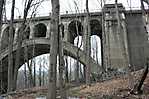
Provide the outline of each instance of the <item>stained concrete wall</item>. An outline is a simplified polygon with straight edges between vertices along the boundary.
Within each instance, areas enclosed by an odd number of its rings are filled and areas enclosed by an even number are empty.
[[[149,55],[149,49],[148,45],[149,45],[147,42],[147,34],[145,30],[142,18],[142,14],[140,13],[127,13],[125,14],[126,18],[126,22],[128,39],[129,55],[130,59],[130,63],[131,65],[136,67],[136,69],[140,69],[139,68],[144,66],[146,62],[146,57],[148,57]]]

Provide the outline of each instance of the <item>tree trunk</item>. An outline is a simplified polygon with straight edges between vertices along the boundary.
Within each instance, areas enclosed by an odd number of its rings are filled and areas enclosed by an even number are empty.
[[[1,30],[2,24],[3,12],[4,0],[0,0],[0,36],[1,34]],[[3,85],[2,87],[3,84],[2,77],[3,77],[2,70],[2,60],[0,60],[0,76],[1,74],[0,81],[0,95],[2,92],[3,87],[2,89]],[[1,50],[1,40],[0,42],[0,52]]]
[[[80,67],[79,71],[80,69],[80,77],[82,80],[83,81],[84,81],[83,77],[84,79],[83,74],[83,73],[81,65],[81,63],[79,64],[80,66],[78,67]]]
[[[76,84],[79,85],[79,81],[80,83],[79,78],[79,56],[77,56],[77,59],[75,67],[75,76]],[[79,52],[79,51],[78,50],[78,52]]]
[[[36,62],[35,58],[33,58],[35,55],[35,43],[33,43],[32,56],[33,66],[34,70],[33,73],[34,77],[32,78],[34,78],[33,85],[35,88],[36,84]]]
[[[24,75],[25,83],[24,81],[25,85],[25,88],[27,88],[27,74],[26,63],[24,66]]]
[[[140,81],[137,87],[137,91],[140,92],[141,90],[141,88],[147,76],[148,72],[148,66],[149,64],[147,64],[145,69],[143,73],[141,79],[140,77]]]
[[[66,94],[65,83],[64,76],[65,72],[64,74],[65,66],[64,62],[65,64],[63,54],[62,41],[62,31],[59,27],[58,38],[58,49],[59,63],[59,79],[60,83],[59,81],[60,85],[60,93],[61,99],[66,99]]]
[[[76,21],[75,26],[76,24],[77,37],[78,35],[77,42],[77,48],[78,46],[77,55],[77,59],[75,67],[76,67],[75,70],[75,78],[77,86],[79,83],[79,41],[80,41],[79,37],[79,33],[78,26],[79,28],[77,21]]]
[[[68,68],[68,58],[67,55],[65,59],[66,67],[66,73],[65,71],[66,76],[66,80],[67,84],[69,81]]]
[[[15,90],[15,85],[12,83],[14,82],[13,75],[14,75],[13,68],[14,67],[13,60],[13,52],[12,54],[13,50],[13,31],[14,33],[13,28],[14,15],[15,1],[16,0],[12,0],[11,16],[10,24],[9,33],[9,43],[8,50],[9,48],[8,61],[8,88],[7,92],[9,92]]]
[[[22,38],[25,33],[26,25],[25,25],[28,13],[29,10],[33,1],[34,0],[30,0],[27,2],[27,0],[26,1],[27,3],[25,3],[24,13],[23,18],[23,22],[22,22],[20,31],[18,33],[17,40],[17,44],[16,57],[14,71],[14,80],[13,85],[15,85],[14,88],[15,86],[15,90],[16,88],[16,84],[18,72],[19,67],[20,63],[21,51],[22,42]]]
[[[42,84],[44,87],[45,83],[45,73],[43,68],[42,75],[42,82],[43,80]]]
[[[34,84],[33,84],[35,88],[36,84],[36,69],[35,64],[35,60],[33,60],[33,62],[34,66],[33,64],[34,70],[34,74],[33,72],[34,76]]]
[[[69,58],[70,60],[69,59],[70,63],[69,61],[70,68],[69,72],[70,70],[69,81],[70,83],[72,79],[72,71],[71,60],[72,62],[71,58]]]
[[[42,74],[41,71],[41,64],[40,62],[39,71],[39,86],[41,86],[42,81],[41,77],[42,79],[41,74]]]
[[[85,40],[85,45],[84,43],[85,47],[85,50],[84,48],[86,55],[86,60],[87,64],[86,69],[86,84],[89,85],[90,85],[91,81],[90,74],[91,76],[90,62],[89,58],[90,56],[91,50],[90,37],[90,32],[91,34],[90,27],[90,20],[89,15],[90,17],[89,13],[88,2],[88,0],[86,0],[86,9],[87,13],[86,18],[86,27]]]
[[[56,99],[56,82],[57,76],[56,78],[57,68],[57,61],[58,45],[58,33],[59,25],[58,27],[59,23],[59,13],[60,9],[59,0],[51,0],[52,7],[52,11],[51,26],[51,42],[48,43],[51,43],[50,52],[50,57],[49,61],[50,59],[49,64],[50,62],[49,67],[49,79],[48,92],[47,99]]]
[[[83,77],[85,83],[86,81],[86,66],[83,66]]]
[[[133,89],[133,91],[132,89],[130,93],[133,94],[137,94],[141,93],[141,88],[146,78],[148,73],[149,61],[149,59],[144,70],[142,74],[142,75],[139,80],[135,85]]]
[[[3,12],[4,0],[0,0],[0,35],[1,33],[2,21],[3,16]]]
[[[96,45],[95,53],[97,64],[99,64],[98,57],[98,44],[97,46],[98,42],[97,44],[97,39],[95,39]],[[99,66],[99,68],[100,68],[100,67]]]

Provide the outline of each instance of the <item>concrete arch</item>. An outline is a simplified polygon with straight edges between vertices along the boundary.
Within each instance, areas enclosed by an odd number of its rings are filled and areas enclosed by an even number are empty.
[[[8,47],[9,43],[9,32],[10,26],[8,26],[3,30],[2,34],[1,43],[1,50],[3,50]],[[15,28],[13,28],[13,40],[14,38],[15,32]]]
[[[24,40],[22,46],[21,53],[23,56],[24,47],[27,46],[28,46],[29,50],[28,55],[32,55],[32,51],[31,51],[34,44],[35,46],[35,53],[36,53],[34,57],[44,54],[49,53],[50,47],[50,41],[49,39],[41,38],[36,39],[38,38],[30,40]],[[7,79],[8,59],[8,48],[0,54],[0,60],[2,60],[2,72],[0,72],[0,75],[3,75],[2,79],[3,83],[6,84],[6,85],[4,85],[6,89],[7,87]],[[68,56],[70,56],[75,59],[77,59],[77,56],[78,48],[74,46],[75,45],[68,43],[70,42],[63,41],[62,43],[64,51],[64,54]],[[102,67],[98,65],[100,64],[96,64],[96,62],[90,57],[90,61],[91,69],[92,72],[97,72],[99,71],[95,68],[99,67],[97,68]],[[87,65],[86,63],[85,54],[80,48],[79,51],[79,61],[86,66]],[[21,57],[20,62],[20,66],[24,64],[24,57]],[[17,47],[17,46],[15,43],[13,50],[13,54],[15,54]],[[31,57],[33,56],[29,56],[29,59],[33,58]]]
[[[44,54],[49,53],[50,47],[50,40],[48,39],[43,38],[39,38],[37,39],[27,40],[23,41],[22,48],[21,52],[22,51],[23,51],[25,46],[28,46],[29,50],[30,50],[31,50],[34,44],[35,44],[35,53],[36,53],[34,57]],[[73,57],[75,59],[77,59],[77,54],[78,48],[72,44],[68,43],[70,42],[63,41],[62,43],[63,45],[64,53],[65,55]],[[87,65],[86,63],[85,56],[84,50],[83,52],[80,48],[79,50],[79,60],[82,64]],[[2,53],[0,55],[0,60],[5,60],[7,58],[8,54],[8,49],[8,48],[4,50],[6,51],[2,51]],[[91,63],[90,65],[94,67],[99,66],[99,65],[95,63],[97,62],[90,57]],[[15,43],[13,50],[14,55],[17,48],[17,45]],[[20,66],[23,64],[24,64],[24,59],[20,59],[22,60]],[[33,51],[29,51],[29,55],[32,55],[32,52]],[[5,64],[5,68],[7,63],[3,63]],[[31,56],[28,57],[31,58]],[[23,56],[22,58],[24,58]],[[23,55],[23,52],[22,53]]]
[[[34,37],[46,37],[47,30],[47,26],[43,23],[39,23],[35,25],[34,28]]]
[[[76,38],[78,35],[82,36],[83,34],[83,26],[81,22],[82,21],[77,20],[73,20],[69,23],[68,28],[69,35],[70,41],[68,42],[73,43],[74,43],[75,36]],[[78,32],[78,33],[77,34],[77,32]]]

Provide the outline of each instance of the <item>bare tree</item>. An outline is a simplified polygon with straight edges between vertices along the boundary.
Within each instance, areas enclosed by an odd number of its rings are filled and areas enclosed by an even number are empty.
[[[65,77],[64,73],[65,75],[64,71],[65,69],[65,65],[63,51],[62,45],[63,47],[62,42],[62,32],[63,32],[61,28],[60,27],[63,25],[61,24],[60,24],[58,35],[58,49],[59,63],[59,74],[60,88],[60,93],[61,99],[66,99],[66,95],[65,82],[64,77]]]
[[[65,60],[66,67],[65,65],[66,70],[65,68],[66,72],[65,71],[66,78],[66,82],[69,82],[69,78],[68,65],[68,57],[66,55]]]
[[[42,84],[44,87],[45,83],[45,72],[43,68],[42,73]]]
[[[27,88],[27,71],[26,64],[24,64],[24,74],[25,84],[25,88]]]
[[[95,53],[97,64],[99,64],[98,57],[98,52],[99,54],[98,49],[98,45],[96,37],[95,40],[96,46]],[[99,66],[99,68],[100,68],[100,67]]]
[[[77,56],[75,68],[75,74],[74,72],[75,76],[76,84],[79,84],[80,80],[79,82],[79,53],[82,46],[82,40],[81,38],[81,43],[79,47],[80,40],[79,33],[79,24],[76,20],[75,25],[75,26],[77,37],[77,43],[76,43],[78,48],[77,52]],[[74,1],[76,13],[78,12],[79,14],[79,9],[78,5],[76,1]],[[78,19],[77,15],[76,18],[77,19]],[[82,27],[81,28],[82,30]]]
[[[18,76],[18,70],[20,63],[20,59],[21,47],[23,39],[23,37],[26,37],[26,32],[27,28],[26,21],[27,23],[27,18],[30,8],[33,6],[37,6],[35,7],[34,7],[33,14],[35,12],[40,3],[44,1],[45,0],[42,0],[34,4],[33,3],[34,0],[25,0],[24,9],[23,21],[21,25],[20,30],[18,33],[17,38],[17,46],[16,57],[15,64],[14,75],[14,79],[13,86],[14,84],[16,88],[17,74]],[[33,65],[29,65],[28,53],[28,49],[26,45],[25,48],[26,51],[25,54],[25,58],[27,62],[27,66],[29,69],[30,75],[30,79],[32,83],[33,81],[33,79],[31,78],[33,78],[31,74],[32,73],[32,69],[33,68],[29,67]],[[32,85],[33,87],[33,84]]]
[[[147,77],[147,75],[149,71],[148,67],[149,69],[149,59],[147,59],[147,62],[143,72],[141,76],[140,77],[140,78],[137,82],[134,87],[131,91],[130,93],[133,94],[138,94],[142,92],[142,90],[141,89],[144,82]]]
[[[21,25],[20,31],[18,32],[17,39],[17,47],[16,56],[15,65],[14,74],[15,72],[14,76],[14,80],[13,84],[16,85],[17,78],[19,65],[20,65],[20,57],[21,55],[20,56],[21,52],[22,38],[24,33],[25,35],[26,30],[25,32],[26,27],[25,23],[26,23],[28,12],[30,8],[33,1],[34,0],[28,0],[28,3],[27,0],[25,2],[25,6],[24,4],[25,8],[24,9],[23,21]]]
[[[50,62],[49,67],[49,79],[48,92],[47,99],[56,99],[56,82],[57,76],[56,78],[57,69],[56,71],[57,67],[57,60],[58,44],[58,40],[59,24],[59,13],[60,9],[59,0],[51,0],[52,7],[52,11],[51,24],[51,42],[50,53],[49,64]]]
[[[29,73],[28,77],[29,79],[29,86],[32,87],[33,87],[33,83],[34,83],[33,79],[32,70],[33,72],[32,67],[33,62],[32,58],[29,64],[29,58],[27,61],[27,65]]]
[[[72,77],[72,70],[71,61],[72,61],[70,57],[69,60],[70,58],[69,63],[70,68],[69,66],[70,69],[69,72],[70,72],[69,76],[69,80],[71,83]]]
[[[0,32],[1,32],[2,21],[3,15],[3,10],[4,4],[4,0],[0,0]],[[0,34],[1,34],[2,33],[0,33]]]
[[[4,0],[0,0],[0,35],[1,33],[2,21],[3,16],[3,12]],[[0,80],[0,95],[2,92],[2,78],[1,79]],[[2,61],[0,61],[0,73],[3,73],[2,72]],[[1,48],[1,41],[0,43],[0,48]],[[2,77],[2,74],[1,75],[1,76]],[[0,49],[0,50],[1,50],[1,49]]]
[[[13,52],[12,54],[13,50],[13,31],[14,33],[13,29],[14,15],[15,1],[16,0],[12,0],[11,16],[10,24],[9,33],[9,43],[8,50],[9,48],[8,61],[8,90],[7,91],[9,92],[15,90],[15,85],[13,83],[14,80],[13,77],[14,72],[13,71],[14,64],[13,63]]]
[[[86,55],[86,63],[87,61],[86,72],[85,70],[86,74],[86,84],[89,85],[90,85],[91,81],[90,77],[91,73],[90,64],[90,59],[89,59],[91,51],[90,37],[90,31],[91,33],[90,28],[90,19],[89,15],[90,17],[88,5],[88,0],[86,0],[86,9],[87,13],[86,18],[86,32],[84,36],[85,40],[85,45],[84,43],[85,47],[85,50],[84,48]]]
[[[39,80],[39,86],[43,85],[42,84],[42,76],[41,78],[42,72],[42,65],[40,61],[39,66],[39,78],[38,76]]]
[[[34,70],[33,68],[34,81],[33,86],[36,86],[36,66],[34,58],[33,61],[33,66]]]

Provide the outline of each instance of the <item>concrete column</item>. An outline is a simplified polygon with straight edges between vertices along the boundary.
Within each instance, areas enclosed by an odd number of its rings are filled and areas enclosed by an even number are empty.
[[[128,38],[126,25],[125,20],[124,18],[122,21],[122,25],[124,36],[123,34],[124,41],[124,45],[125,49],[124,50],[126,54],[126,57],[125,62],[127,62],[126,66],[127,65],[131,64],[130,63],[130,57],[129,52],[128,48],[129,50],[128,45]]]
[[[18,42],[17,41],[18,34],[19,28],[22,26],[20,24],[16,24],[14,37],[14,43]]]
[[[105,63],[106,67],[119,68],[126,68],[127,65],[128,67],[128,54],[127,41],[126,43],[127,39],[126,30],[124,30],[125,28],[123,25],[126,25],[124,24],[122,25],[122,18],[123,18],[120,12],[119,16],[120,14],[120,21],[121,19],[120,25],[121,25],[119,29],[117,18],[116,12],[114,11],[115,7],[114,5],[111,5],[111,8],[107,8],[107,13],[105,10],[105,16],[104,14],[105,20],[104,25],[105,23],[105,27],[104,30],[105,28],[104,39],[105,39],[104,46],[104,52],[105,56],[104,59],[105,57],[104,61],[108,63]]]
[[[32,22],[30,25],[30,34],[29,39],[33,39],[34,37],[34,24]]]
[[[111,65],[110,56],[110,42],[109,37],[112,31],[111,30],[111,22],[109,20],[105,20],[103,24],[104,24],[104,28],[103,39],[104,43],[103,41],[104,49],[103,47],[104,53],[103,57],[104,55],[104,63],[105,61],[104,66],[107,71],[107,67],[108,69]],[[105,16],[106,19],[108,16]]]
[[[50,27],[51,24],[50,21],[48,25],[47,23],[47,27],[46,38],[50,38],[51,34]]]
[[[68,29],[68,25],[70,25],[66,22],[65,24],[64,22],[64,36],[63,40],[66,41],[68,41],[69,43],[70,39],[70,35]]]

